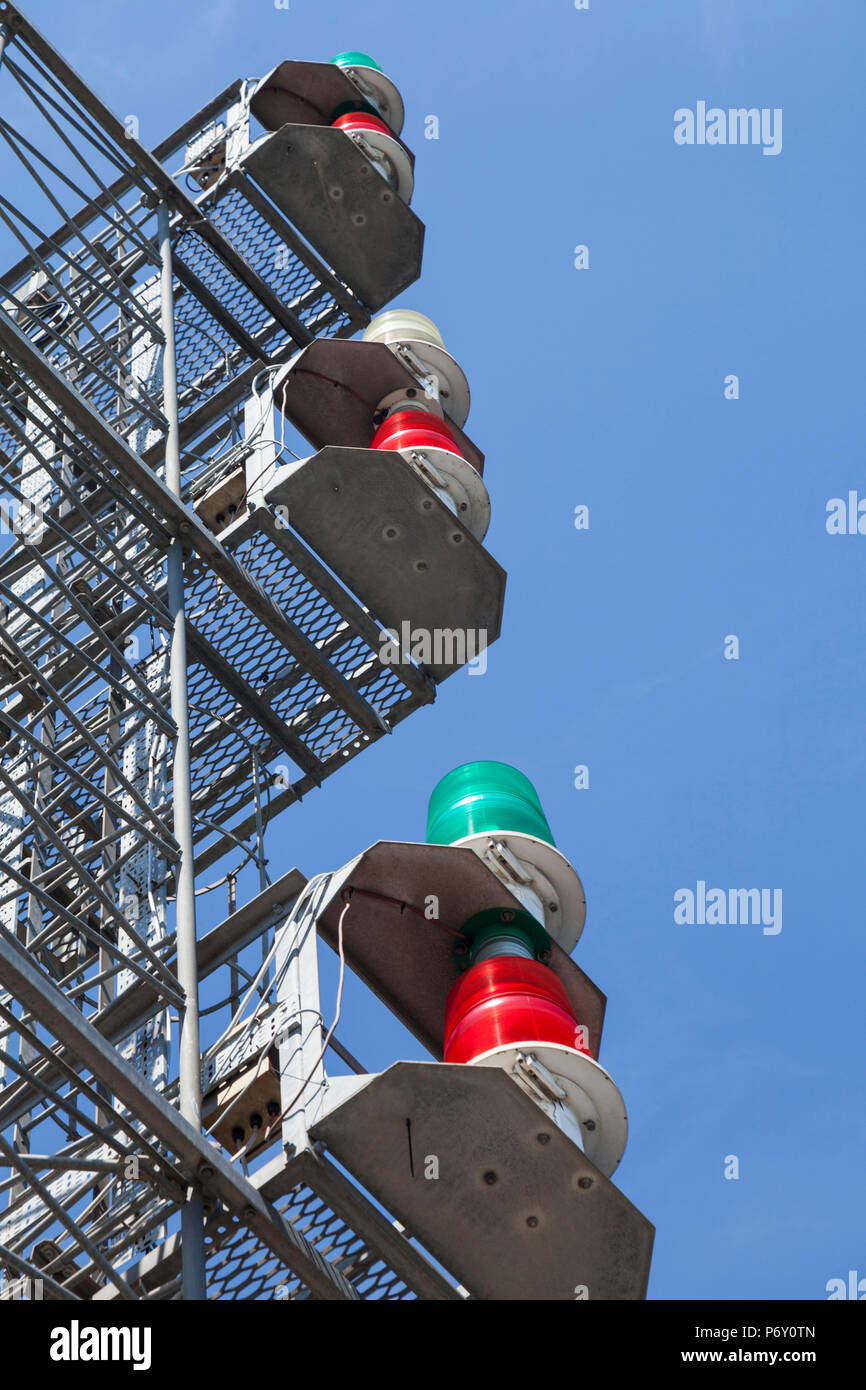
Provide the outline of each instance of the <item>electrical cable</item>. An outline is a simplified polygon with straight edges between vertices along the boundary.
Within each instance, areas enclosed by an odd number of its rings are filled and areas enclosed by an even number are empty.
[[[232,1051],[241,1046],[269,998],[277,989],[288,969],[296,941],[311,920],[315,920],[320,899],[332,877],[332,873],[322,873],[309,880],[283,930],[295,924],[296,930],[284,960],[268,990],[240,1030]],[[281,942],[276,939],[234,1015],[221,1035],[208,1050],[208,1056],[213,1057],[221,1045],[232,1032],[251,996]],[[243,1099],[260,1075],[263,1059],[273,1046],[273,1039],[269,1039],[259,1051],[254,1070],[243,1089],[205,1132],[209,1137],[217,1123],[222,1123]],[[342,996],[345,961],[342,957],[336,1016],[326,1038],[322,1052],[313,1069],[312,1076],[319,1065],[339,1020]],[[300,1009],[297,1013],[311,1012],[315,1014],[320,1028],[323,1020],[319,1011]],[[342,922],[349,904],[347,902],[340,919],[339,938],[342,951]],[[265,1142],[282,1115],[267,1127],[264,1136]],[[220,1076],[217,1072],[210,1081],[209,1092],[219,1083]],[[251,1141],[230,1159],[243,1158]],[[301,1090],[306,1089],[310,1077]]]
[[[278,1116],[274,1118],[268,1126],[264,1137],[266,1141],[274,1127],[280,1123],[291,1110],[306,1090],[313,1078],[324,1057],[341,1015],[342,997],[345,972],[345,958],[343,938],[344,921],[349,909],[353,890],[347,889],[349,895],[340,914],[338,925],[338,952],[340,964],[335,1015],[334,1020],[325,1037],[322,1048],[311,1071],[299,1090]]]
[[[462,931],[453,928],[434,918],[428,918],[422,910],[400,899],[355,886],[350,886],[348,891],[361,894],[368,897],[394,904],[400,907],[401,911],[407,910],[445,931],[456,938],[462,937]]]
[[[316,876],[308,882],[284,927],[285,932],[293,923],[298,926],[292,941],[293,946],[309,915],[309,901],[316,890],[320,891],[332,875],[325,873]],[[220,1036],[208,1050],[208,1056],[212,1056],[234,1029],[260,979],[267,969],[280,944],[276,938],[233,1016]],[[276,990],[288,968],[291,954],[289,950],[269,989],[247,1021],[247,1026],[236,1041],[241,1042],[248,1032],[271,994]],[[219,1079],[215,1075],[213,1085]]]

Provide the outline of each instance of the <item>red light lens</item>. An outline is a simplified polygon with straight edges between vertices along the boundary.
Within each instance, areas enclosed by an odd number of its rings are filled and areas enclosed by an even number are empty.
[[[442,449],[463,457],[452,432],[448,425],[432,413],[416,409],[406,409],[394,413],[379,426],[372,437],[370,447],[397,451],[409,449]]]
[[[381,133],[393,138],[393,133],[384,121],[377,116],[367,113],[348,112],[341,115],[332,122],[333,127],[341,129],[347,133],[368,131]]]
[[[498,956],[479,963],[469,969],[452,988],[446,1005],[444,1058],[445,1062],[466,1063],[494,1048],[535,1041],[560,1044],[590,1056],[589,1048],[580,1041],[583,1036],[563,985],[550,968],[542,963],[514,957]]]

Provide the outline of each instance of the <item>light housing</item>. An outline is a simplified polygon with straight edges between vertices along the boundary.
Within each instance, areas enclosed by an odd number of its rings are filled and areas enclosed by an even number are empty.
[[[445,345],[442,335],[433,320],[420,312],[402,307],[381,312],[373,318],[363,333],[363,340],[382,342],[387,344],[405,341],[425,342],[444,349]]]
[[[494,954],[516,956],[548,963],[551,959],[551,939],[541,923],[530,914],[513,907],[496,907],[477,912],[463,925],[454,945],[454,963],[459,971],[467,970],[479,960]]]
[[[341,52],[330,60],[331,64],[341,69],[367,100],[374,104],[393,132],[398,136],[404,124],[404,105],[398,89],[382,70],[380,66],[371,56],[360,51],[350,51]]]
[[[465,423],[470,409],[470,390],[466,376],[459,364],[447,350],[437,325],[425,315],[410,309],[398,308],[383,312],[374,317],[362,334],[362,341],[383,343],[411,367],[413,357],[427,374],[437,377],[440,403],[453,421],[461,428]]]
[[[381,452],[370,444],[380,425],[389,425],[381,439],[392,434],[394,418],[402,412],[412,410],[412,425],[434,430],[437,416],[453,438],[395,446],[393,442],[388,448],[405,459],[409,469],[423,481],[425,490],[432,490],[477,541],[484,539],[490,520],[490,500],[482,476],[484,457],[449,413],[445,414],[440,403],[427,394],[417,375],[391,346],[382,342],[319,338],[304,349],[277,373],[273,387],[275,404],[316,447],[339,446]],[[422,497],[417,505],[428,513],[429,498]]]
[[[553,846],[555,842],[536,791],[528,777],[515,767],[498,761],[475,761],[460,765],[442,778],[432,792],[428,808],[427,843],[453,844],[480,833],[507,831],[518,832],[541,838]]]
[[[586,908],[584,889],[574,868],[557,847],[534,786],[522,772],[508,764],[492,761],[477,761],[458,766],[440,780],[430,798],[426,842],[470,847],[489,866],[527,910],[539,919],[566,953],[574,949],[584,927]]]

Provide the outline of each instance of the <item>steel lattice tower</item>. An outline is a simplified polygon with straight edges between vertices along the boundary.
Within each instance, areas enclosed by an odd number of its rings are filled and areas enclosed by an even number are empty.
[[[452,403],[451,435],[473,470],[465,502],[427,456],[371,449],[377,402],[443,388],[406,346],[349,340],[420,274],[423,229],[405,197],[413,159],[401,141],[392,85],[359,66],[286,62],[260,82],[235,81],[150,153],[10,3],[0,3],[0,219],[5,268],[0,287],[0,456],[8,544],[0,551],[2,767],[0,777],[0,1296],[61,1299],[509,1297],[508,1248],[469,1237],[474,1219],[502,1230],[501,1211],[479,1218],[464,1176],[482,1165],[489,1135],[539,1127],[535,1101],[499,1071],[404,1063],[371,1080],[321,1020],[316,939],[324,939],[441,1058],[440,1004],[450,968],[442,934],[394,973],[381,915],[437,896],[443,921],[458,920],[467,894],[479,910],[501,906],[504,880],[468,849],[382,844],[310,883],[296,868],[271,883],[264,867],[267,824],[417,709],[434,702],[438,685],[475,653],[456,643],[418,659],[406,649],[412,632],[498,635],[505,578],[473,527],[482,461]],[[605,1298],[643,1296],[652,1228],[558,1130],[549,1149],[557,1176],[578,1158],[598,1194],[584,1250]],[[439,1182],[440,1210],[419,1209],[417,1175],[389,1170],[387,1128],[420,1126],[424,1154],[458,1146],[464,1179]],[[552,1237],[529,1297],[567,1297],[583,1275]],[[371,107],[390,113],[390,146],[363,128],[355,137],[308,113]],[[600,1035],[603,997],[557,946],[552,963]],[[196,930],[196,897],[222,872],[229,914],[212,930]],[[258,894],[238,905],[234,881],[244,863],[258,866]],[[199,1019],[203,986],[227,1009],[227,1028]],[[286,421],[316,450],[302,459],[285,446]],[[327,1052],[337,1052],[354,1075],[328,1077]]]

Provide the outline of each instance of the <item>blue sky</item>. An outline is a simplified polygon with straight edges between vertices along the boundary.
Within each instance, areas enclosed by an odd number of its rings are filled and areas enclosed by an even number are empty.
[[[415,210],[428,227],[423,278],[398,301],[433,316],[470,379],[474,401],[466,430],[485,452],[493,518],[486,545],[509,572],[504,628],[483,676],[455,675],[436,700],[279,821],[269,832],[270,871],[332,869],[378,838],[423,839],[428,793],[443,772],[470,758],[512,761],[535,781],[557,842],[584,878],[589,916],[575,958],[609,996],[602,1060],[627,1099],[632,1137],[615,1181],[657,1227],[650,1298],[824,1299],[827,1280],[866,1270],[863,1205],[864,816],[864,537],[826,533],[827,501],[866,487],[863,464],[862,57],[866,12],[849,0],[708,0],[526,3],[409,5],[393,0],[294,0],[282,11],[269,0],[153,0],[148,4],[30,0],[26,12],[120,116],[138,115],[142,140],[151,146],[236,76],[259,76],[286,57],[322,59],[356,46],[371,53],[399,85],[408,109],[404,137],[417,154]],[[782,109],[783,149],[773,158],[754,146],[677,146],[673,112],[697,105]],[[702,880],[709,886],[782,889],[783,929],[675,924],[673,894]],[[423,1053],[361,986],[349,986],[341,1037],[371,1069]],[[323,1009],[330,1018],[336,971],[323,960]],[[575,765],[589,766],[589,789],[573,788]],[[740,1179],[724,1180],[725,1157],[739,1157]],[[589,530],[574,529],[576,505],[589,506]],[[739,660],[724,659],[726,636],[739,637]],[[724,398],[727,375],[739,376],[739,400]],[[589,268],[574,269],[576,245],[589,247]],[[429,114],[439,117],[439,140],[423,138]]]

